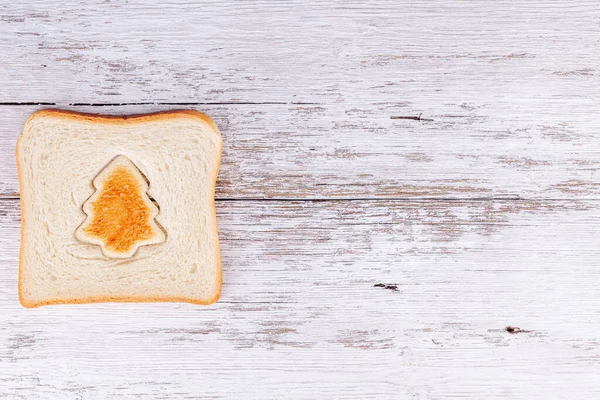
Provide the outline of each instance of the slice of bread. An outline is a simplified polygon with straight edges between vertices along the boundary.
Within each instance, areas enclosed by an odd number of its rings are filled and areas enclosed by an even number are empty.
[[[48,304],[117,301],[176,301],[210,305],[218,299],[221,287],[221,269],[214,200],[215,187],[222,149],[222,139],[217,127],[209,117],[194,111],[177,111],[130,117],[97,116],[57,110],[43,110],[33,114],[27,122],[17,144],[17,161],[21,190],[22,227],[19,278],[19,298],[24,307],[35,307]]]

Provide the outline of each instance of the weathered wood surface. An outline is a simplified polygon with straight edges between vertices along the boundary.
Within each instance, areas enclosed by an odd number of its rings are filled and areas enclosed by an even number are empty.
[[[544,111],[544,115],[451,117],[434,115],[435,121],[392,120],[385,106],[359,107],[342,104],[316,106],[292,105],[227,105],[194,107],[212,116],[220,127],[224,138],[224,150],[217,190],[217,198],[404,198],[415,197],[438,198],[599,198],[600,155],[597,134],[600,129],[600,113],[590,111],[571,116]],[[41,106],[5,106],[0,108],[3,118],[0,130],[0,195],[18,197],[18,181],[14,157],[16,140],[28,116]],[[170,109],[174,106],[138,106],[112,107],[67,107],[78,111],[128,114]]]
[[[91,1],[39,0],[3,3],[0,9],[0,38],[4,73],[0,75],[1,100],[9,102],[110,103],[133,102],[230,102],[387,103],[400,111],[407,109],[422,110],[426,115],[482,109],[500,114],[534,115],[545,109],[549,116],[553,110],[565,115],[581,113],[586,108],[598,107],[598,65],[600,44],[597,40],[600,9],[596,1],[516,0],[455,2],[443,0],[359,1],[191,2],[187,0],[150,1],[140,0],[95,2]]]
[[[600,398],[599,222],[600,124],[600,8],[596,1],[355,1],[193,2],[180,0],[80,1],[38,0],[0,4],[0,375],[0,399],[74,399],[141,398],[301,399]],[[16,285],[20,218],[13,146],[28,115],[46,106],[98,113],[127,114],[191,107],[212,115],[222,130],[225,146],[216,196],[224,272],[222,301],[208,308],[179,304],[120,304],[48,307],[29,311],[18,306]]]
[[[144,103],[137,107],[104,108],[74,107],[81,110],[117,113],[145,112],[161,108],[194,107],[212,114],[224,130],[226,144],[218,195],[223,198],[450,197],[597,198],[600,155],[594,148],[600,112],[598,19],[600,11],[596,1],[584,1],[426,2],[406,1],[237,3],[176,1],[80,2],[49,0],[0,5],[0,51],[3,57],[0,91],[4,118],[0,133],[0,195],[16,196],[18,191],[12,145],[27,115],[38,107],[12,107],[17,103],[46,102],[49,107],[63,107],[76,104]],[[420,114],[425,120],[389,119],[396,116],[417,118]]]
[[[466,201],[254,202],[221,201],[217,204],[224,269],[223,296],[218,304],[204,308],[188,305],[110,305],[64,306],[27,310],[20,307],[15,293],[20,219],[17,200],[0,202],[0,304],[3,323],[0,329],[0,394],[12,398],[104,398],[120,395],[142,398],[295,398],[385,399],[394,398],[593,398],[600,395],[600,339],[598,332],[598,264],[600,246],[600,201]],[[375,287],[377,283],[397,284],[397,290]],[[510,333],[504,328],[517,326],[523,331]]]

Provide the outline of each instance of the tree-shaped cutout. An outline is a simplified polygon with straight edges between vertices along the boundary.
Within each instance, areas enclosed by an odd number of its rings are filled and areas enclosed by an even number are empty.
[[[161,243],[166,240],[166,235],[155,219],[159,210],[150,199],[147,193],[149,186],[143,174],[127,157],[120,155],[115,158],[94,178],[93,182],[96,192],[83,204],[82,209],[87,216],[83,224],[77,228],[75,235],[80,241],[101,246],[104,255],[111,258],[128,258],[133,256],[140,246]]]

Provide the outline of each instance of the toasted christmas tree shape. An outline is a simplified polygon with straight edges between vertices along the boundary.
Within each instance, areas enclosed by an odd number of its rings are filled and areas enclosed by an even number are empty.
[[[111,258],[131,258],[141,246],[162,243],[166,238],[164,231],[155,220],[159,210],[150,199],[147,193],[149,188],[146,180],[140,171],[127,157],[121,155],[116,157],[94,178],[93,184],[97,191],[81,206],[88,218],[77,229],[74,236],[81,241],[101,246],[104,255]]]

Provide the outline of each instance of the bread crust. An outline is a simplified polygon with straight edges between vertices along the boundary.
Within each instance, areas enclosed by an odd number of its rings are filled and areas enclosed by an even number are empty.
[[[22,280],[23,258],[23,250],[25,246],[23,225],[21,229],[18,287],[19,300],[22,306],[28,308],[35,308],[46,305],[65,304],[80,304],[114,302],[130,303],[135,302],[181,302],[202,305],[209,305],[215,303],[220,297],[222,285],[222,274],[221,255],[218,236],[215,201],[216,182],[221,162],[223,143],[222,138],[219,143],[217,166],[211,182],[212,186],[211,206],[212,210],[214,230],[217,251],[217,289],[213,297],[206,300],[196,300],[188,297],[100,296],[83,297],[78,299],[55,299],[33,302],[25,299]],[[199,119],[210,126],[214,133],[221,138],[221,133],[212,119],[207,115],[195,110],[173,110],[145,114],[125,115],[102,115],[55,109],[43,109],[33,113],[25,123],[23,132],[27,129],[28,125],[36,119],[40,117],[48,116],[64,118],[103,124],[132,124],[186,118]],[[20,186],[20,204],[22,225],[27,217],[24,211],[24,200],[21,194],[24,186],[22,168],[19,160],[20,146],[23,134],[22,132],[17,141],[15,155]]]

